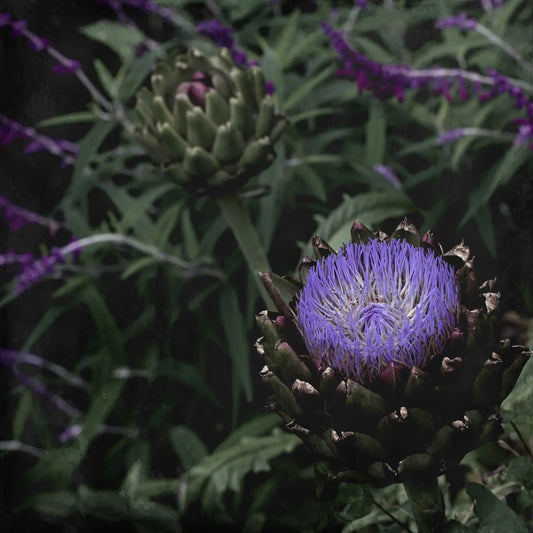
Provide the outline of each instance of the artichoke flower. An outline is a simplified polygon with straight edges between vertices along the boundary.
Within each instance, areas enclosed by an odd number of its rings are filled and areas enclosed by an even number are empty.
[[[478,285],[469,248],[462,242],[445,253],[430,232],[420,236],[416,228],[405,219],[390,236],[379,231],[374,234],[358,222],[352,224],[351,241],[336,252],[318,236],[312,239],[316,260],[305,257],[299,268],[300,280],[264,272],[260,277],[279,310],[278,314],[262,311],[256,319],[263,336],[255,344],[265,363],[260,375],[271,391],[267,406],[280,415],[289,431],[297,435],[326,467],[324,480],[370,483],[378,487],[435,478],[457,463],[469,452],[502,433],[499,405],[512,389],[529,355],[525,347],[497,338],[499,296],[494,278]]]
[[[231,193],[244,184],[249,178],[267,168],[274,159],[273,144],[281,133],[285,124],[284,117],[276,113],[273,100],[268,93],[263,71],[256,65],[244,70],[237,67],[228,49],[222,48],[212,55],[206,55],[194,47],[185,54],[176,56],[172,64],[163,62],[156,66],[151,77],[152,91],[144,87],[137,95],[136,108],[144,124],[135,135],[151,158],[177,182],[195,194],[221,195]]]

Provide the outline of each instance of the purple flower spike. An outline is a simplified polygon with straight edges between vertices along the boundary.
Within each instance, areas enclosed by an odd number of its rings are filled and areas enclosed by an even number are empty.
[[[475,30],[477,25],[476,19],[469,19],[464,12],[457,16],[451,16],[441,19],[436,22],[435,27],[439,29],[450,28],[455,27],[464,30]]]
[[[8,13],[0,13],[0,28],[11,24],[11,19],[12,21],[11,15]]]
[[[374,170],[384,178],[390,183],[397,189],[401,189],[401,183],[400,181],[390,166],[379,164],[374,165]]]
[[[457,141],[465,135],[465,131],[464,128],[459,128],[455,129],[449,130],[439,136],[437,143],[441,145],[444,144]]]
[[[59,442],[64,443],[76,438],[82,433],[83,427],[81,424],[75,424],[70,426],[63,431],[58,437]]]
[[[76,74],[81,68],[81,63],[77,60],[72,59],[68,59],[61,63],[56,64],[52,69],[53,73],[64,74],[62,73],[69,74]]]
[[[222,25],[219,20],[215,19],[212,20],[204,21],[197,24],[196,27],[197,32],[208,37],[212,40],[219,46],[231,49],[235,46],[235,42],[232,36],[233,30],[230,28]]]
[[[442,350],[454,330],[459,310],[459,295],[453,269],[439,257],[404,241],[394,239],[390,242],[373,240],[365,244],[349,244],[338,254],[327,257],[311,269],[297,305],[297,321],[310,354],[344,375],[363,382],[371,381],[392,362],[420,367]]]

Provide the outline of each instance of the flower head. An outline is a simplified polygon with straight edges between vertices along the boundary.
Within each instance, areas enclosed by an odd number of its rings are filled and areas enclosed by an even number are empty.
[[[286,121],[282,115],[276,113],[274,101],[270,96],[272,87],[267,84],[262,71],[257,65],[239,69],[230,49],[221,47],[215,53],[207,55],[194,48],[176,57],[172,63],[161,63],[157,65],[151,78],[152,91],[144,87],[137,95],[137,109],[141,123],[136,135],[148,154],[170,177],[195,194],[218,194],[239,188],[249,179],[269,166],[274,158],[273,144],[284,128]]]
[[[430,232],[420,236],[415,227],[404,220],[389,237],[381,231],[372,232],[356,221],[351,228],[351,241],[337,252],[318,236],[312,242],[316,260],[305,257],[299,268],[300,280],[264,272],[261,277],[280,314],[263,311],[256,319],[263,336],[255,344],[265,363],[260,375],[271,392],[267,405],[281,416],[288,430],[298,436],[321,461],[326,461],[326,481],[370,482],[378,486],[438,476],[460,461],[464,454],[501,434],[500,402],[509,394],[530,354],[524,346],[513,345],[509,339],[498,342],[498,294],[494,278],[478,286],[470,250],[463,242],[445,252]]]
[[[382,242],[374,240],[367,243],[349,243],[340,254],[330,256],[311,269],[298,303],[297,320],[310,353],[337,371],[358,381],[368,381],[377,376],[391,362],[406,363],[409,367],[421,366],[444,347],[455,326],[459,303],[458,289],[452,268],[432,253],[403,241]]]

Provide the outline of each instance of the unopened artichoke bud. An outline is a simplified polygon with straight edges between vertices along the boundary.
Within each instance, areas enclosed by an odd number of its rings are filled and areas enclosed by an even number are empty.
[[[268,167],[275,157],[273,145],[286,125],[285,117],[277,113],[272,98],[268,93],[262,70],[257,65],[244,70],[236,66],[230,52],[223,48],[211,55],[193,49],[177,57],[170,63],[159,63],[151,76],[151,90],[144,88],[138,92],[136,106],[141,124],[134,134],[149,156],[165,174],[194,194],[217,196],[226,195],[238,189],[254,176]]]
[[[462,243],[445,252],[431,233],[420,236],[416,228],[405,219],[389,237],[381,231],[372,232],[356,221],[351,229],[351,241],[337,252],[319,236],[312,240],[316,260],[305,257],[299,269],[300,280],[263,272],[261,278],[280,314],[261,312],[257,321],[264,335],[255,345],[267,366],[272,394],[268,404],[282,416],[288,430],[300,437],[319,460],[327,460],[329,481],[370,482],[378,486],[438,476],[462,460],[465,454],[502,433],[499,406],[512,389],[531,353],[524,347],[499,338],[498,304],[500,299],[495,280],[478,284],[469,247]],[[288,410],[292,417],[287,425]]]

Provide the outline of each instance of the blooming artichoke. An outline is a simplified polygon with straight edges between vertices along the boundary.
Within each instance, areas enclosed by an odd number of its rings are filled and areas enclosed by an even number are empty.
[[[135,134],[152,159],[175,180],[189,190],[197,194],[221,195],[233,191],[254,175],[268,167],[274,158],[273,144],[281,133],[285,123],[284,117],[276,113],[262,70],[256,65],[244,70],[236,66],[231,54],[226,48],[222,48],[212,55],[206,55],[194,48],[182,55],[178,55],[170,65],[164,62],[157,65],[151,77],[152,91],[144,87],[137,95],[136,108],[144,124]]]
[[[470,249],[462,242],[445,253],[430,232],[421,237],[415,227],[404,220],[389,237],[381,231],[373,233],[356,221],[352,226],[351,241],[336,252],[318,236],[312,239],[316,260],[305,257],[299,268],[300,280],[268,273],[260,275],[280,314],[263,311],[256,318],[263,335],[255,345],[265,364],[260,374],[272,392],[267,405],[282,417],[288,430],[302,438],[308,448],[327,464],[326,479],[337,481],[366,482],[379,486],[438,476],[460,461],[466,453],[502,433],[499,405],[512,389],[529,355],[526,348],[497,338],[499,296],[495,278],[477,285]]]

